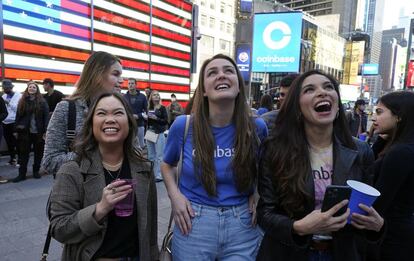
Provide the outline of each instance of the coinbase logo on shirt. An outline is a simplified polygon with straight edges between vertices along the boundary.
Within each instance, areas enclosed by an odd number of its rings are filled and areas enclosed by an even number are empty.
[[[256,72],[299,72],[300,54],[300,48],[302,25],[302,13],[294,12],[290,12],[288,13],[256,14],[254,20],[253,52],[252,63],[252,70]]]

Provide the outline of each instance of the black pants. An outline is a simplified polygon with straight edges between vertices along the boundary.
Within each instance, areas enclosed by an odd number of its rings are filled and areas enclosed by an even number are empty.
[[[39,172],[41,162],[43,155],[44,145],[43,134],[40,134],[24,132],[18,134],[19,152],[19,159],[20,163],[19,174],[22,175],[26,175],[29,158],[29,153],[33,144],[34,158],[33,169],[33,173]]]
[[[16,155],[17,143],[16,137],[12,134],[15,132],[15,125],[14,123],[8,124],[4,124],[3,122],[3,134],[8,147],[9,155],[10,153],[10,160],[11,160],[15,159]]]

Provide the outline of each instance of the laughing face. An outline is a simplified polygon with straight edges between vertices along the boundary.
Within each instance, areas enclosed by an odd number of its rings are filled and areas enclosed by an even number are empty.
[[[38,88],[36,84],[34,83],[29,83],[27,89],[27,90],[29,94],[30,95],[34,95],[38,92]]]
[[[128,136],[129,128],[128,122],[127,113],[122,103],[116,98],[112,96],[110,96],[101,99],[98,103],[94,112],[93,119],[93,133],[95,138],[100,145],[122,145],[124,141]]]
[[[239,92],[239,84],[238,77],[236,69],[231,62],[225,59],[219,58],[211,61],[206,67],[204,73],[204,87],[205,89],[204,96],[208,97],[209,102],[213,102],[223,100],[235,100]]]
[[[312,125],[314,126],[325,127],[329,125],[333,125],[336,115],[339,109],[338,102],[338,94],[335,89],[333,83],[325,76],[318,74],[314,74],[307,77],[303,82],[299,101],[300,105],[300,109],[304,119],[305,125]]]

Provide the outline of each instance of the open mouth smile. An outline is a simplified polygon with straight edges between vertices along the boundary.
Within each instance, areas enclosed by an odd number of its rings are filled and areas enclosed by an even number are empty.
[[[220,91],[222,90],[226,90],[230,88],[230,85],[226,84],[220,84],[216,86],[215,89],[216,90]]]
[[[116,133],[120,130],[119,129],[114,127],[107,127],[103,129],[103,132],[107,134],[111,134]]]
[[[316,103],[314,107],[314,110],[319,113],[323,113],[330,112],[332,107],[332,104],[328,101],[323,101]]]

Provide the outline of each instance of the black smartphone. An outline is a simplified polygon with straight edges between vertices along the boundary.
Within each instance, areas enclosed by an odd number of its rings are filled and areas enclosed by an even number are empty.
[[[327,211],[337,204],[344,200],[348,199],[349,201],[351,194],[352,189],[348,186],[333,185],[329,185],[326,189],[323,202],[322,205],[321,212],[323,212]],[[334,215],[335,216],[339,216],[345,213],[347,209],[347,205],[338,210]]]

